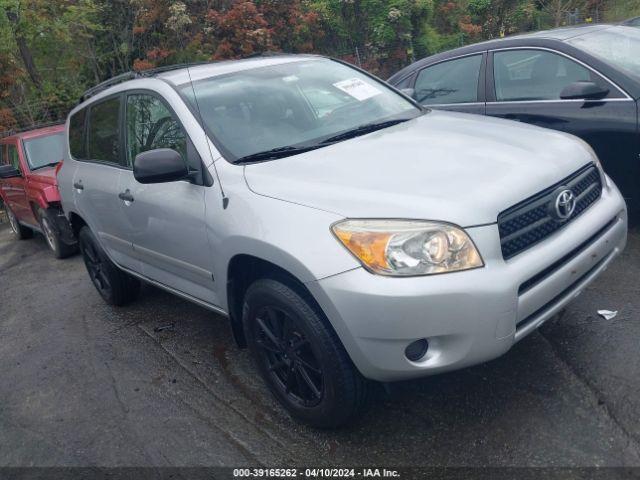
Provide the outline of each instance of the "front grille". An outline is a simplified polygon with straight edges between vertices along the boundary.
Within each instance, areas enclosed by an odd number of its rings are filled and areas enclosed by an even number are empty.
[[[602,191],[601,175],[595,165],[589,165],[555,185],[512,207],[499,214],[498,222],[503,258],[507,260],[545,239],[550,235],[572,221],[600,198]],[[571,190],[575,197],[575,208],[570,217],[562,219],[555,213],[555,204],[560,191],[565,189]]]

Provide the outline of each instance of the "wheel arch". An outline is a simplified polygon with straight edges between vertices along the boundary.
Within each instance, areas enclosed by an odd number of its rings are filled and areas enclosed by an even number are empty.
[[[333,328],[320,306],[301,278],[300,271],[295,268],[286,268],[272,261],[253,254],[239,253],[232,257],[228,263],[226,279],[226,294],[227,308],[235,341],[241,349],[247,346],[242,324],[242,315],[243,301],[247,290],[252,283],[260,279],[269,278],[281,281],[286,284],[308,301],[322,314],[330,328]]]

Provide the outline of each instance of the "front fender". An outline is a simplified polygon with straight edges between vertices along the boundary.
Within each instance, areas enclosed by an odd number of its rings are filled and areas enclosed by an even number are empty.
[[[45,185],[36,183],[34,184],[28,184],[25,190],[29,201],[36,204],[43,209],[48,209],[51,203],[60,203],[60,198],[59,191],[55,185]]]
[[[330,231],[331,225],[342,218],[335,214],[271,198],[248,193],[250,198],[245,199],[237,197],[231,199],[228,210],[207,210],[210,240],[213,255],[217,257],[213,262],[215,278],[225,281],[216,281],[219,299],[227,310],[226,279],[230,262],[236,255],[249,255],[271,263],[285,270],[302,283],[307,283],[360,267],[359,263],[339,242]]]

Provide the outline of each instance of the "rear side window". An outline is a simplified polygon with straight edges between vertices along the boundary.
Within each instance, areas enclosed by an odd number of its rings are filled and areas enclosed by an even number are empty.
[[[84,109],[71,116],[69,127],[69,146],[71,155],[76,159],[86,159],[86,142],[85,129],[86,109]]]
[[[87,156],[89,160],[116,164],[120,164],[120,110],[121,102],[119,97],[95,104],[90,107],[90,114],[87,143]]]
[[[4,157],[5,157],[4,153],[5,147],[4,145],[0,145],[0,165],[4,165],[7,163]]]
[[[473,103],[478,101],[478,87],[479,77],[482,61],[482,55],[474,55],[444,62],[425,68],[418,74],[415,85],[415,97],[417,101],[425,105],[442,104]]]

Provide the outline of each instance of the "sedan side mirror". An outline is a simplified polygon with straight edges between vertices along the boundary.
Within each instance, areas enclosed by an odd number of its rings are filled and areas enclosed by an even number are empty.
[[[587,100],[594,99],[602,99],[609,93],[609,89],[604,88],[593,82],[587,81],[579,81],[568,85],[564,88],[560,94],[560,99],[583,99]]]
[[[139,154],[135,157],[133,168],[134,178],[140,183],[145,184],[164,183],[177,181],[187,179],[191,176],[186,163],[181,154],[172,149],[163,149],[165,148],[147,151]]]
[[[11,165],[4,165],[0,166],[0,178],[5,179],[11,178],[20,177],[22,176],[20,171],[16,169]]]

